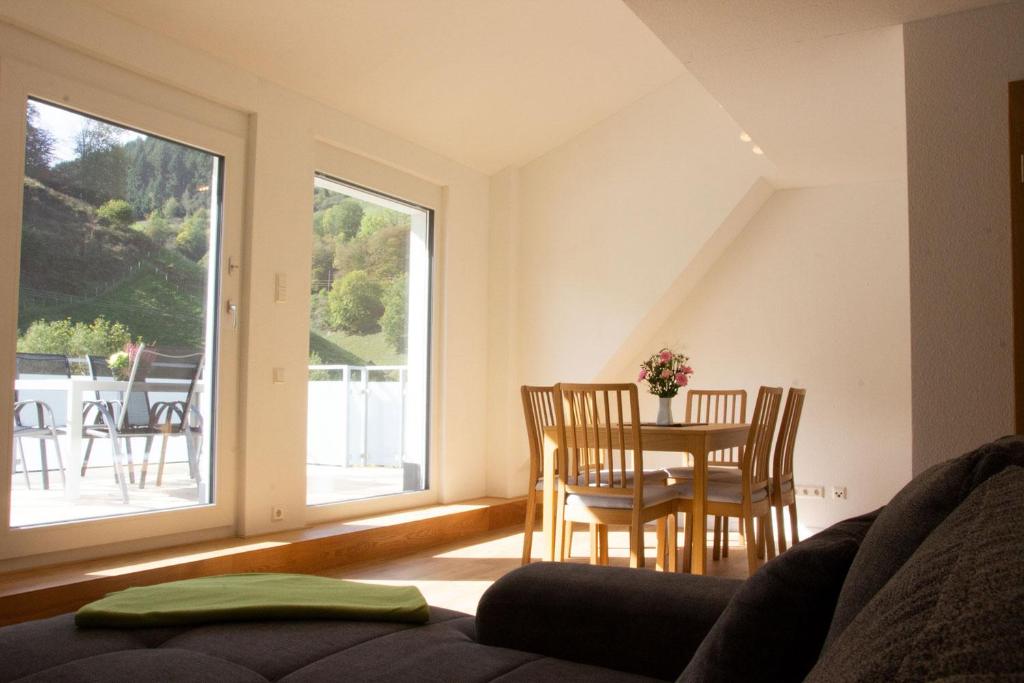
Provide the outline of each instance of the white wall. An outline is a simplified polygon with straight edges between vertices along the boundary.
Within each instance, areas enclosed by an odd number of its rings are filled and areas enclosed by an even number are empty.
[[[527,487],[528,461],[518,385],[593,380],[661,296],[758,181],[775,167],[739,139],[740,128],[688,73],[520,169],[510,169],[492,180],[492,269],[489,295],[491,314],[490,439],[488,492],[492,495],[520,495]]]
[[[57,0],[51,3],[6,3],[0,6],[0,31],[18,40],[6,40],[0,58],[45,65],[126,93],[145,97],[148,83],[161,83],[160,97],[179,103],[203,97],[205,108],[248,115],[248,168],[234,170],[245,174],[248,206],[232,208],[246,213],[242,303],[244,340],[240,363],[241,405],[221,406],[221,410],[239,410],[239,468],[225,484],[240,492],[236,527],[246,535],[303,526],[309,517],[305,504],[305,417],[308,338],[308,283],[311,255],[311,190],[317,145],[325,142],[436,186],[440,198],[435,246],[438,262],[434,385],[431,430],[442,463],[436,489],[442,502],[484,495],[485,475],[479,459],[486,436],[486,400],[478,385],[486,370],[487,322],[483,314],[487,296],[488,182],[487,177],[336,111],[74,0]],[[5,291],[0,357],[14,359],[15,291]],[[287,274],[292,295],[287,303],[273,302],[274,273]],[[109,540],[82,524],[76,543],[85,550]],[[161,543],[149,539],[101,549],[106,555]],[[271,524],[269,510],[272,503],[286,506],[286,522]],[[10,383],[13,363],[0,363],[0,382]],[[275,385],[270,374],[273,367],[284,368],[287,382]],[[113,70],[95,58],[121,67]]]
[[[808,392],[795,449],[795,471],[798,483],[848,486],[848,501],[799,500],[800,523],[815,529],[883,504],[910,479],[910,344],[906,212],[906,188],[902,183],[888,182],[777,191],[765,204],[729,248],[647,344],[648,354],[665,346],[687,353],[695,370],[691,387],[747,389],[750,411],[759,385],[805,387]],[[657,409],[656,396],[642,395],[641,413],[653,419]],[[633,364],[620,368],[619,376],[632,379],[641,357]],[[686,400],[681,394],[673,403],[677,418],[682,416]]]
[[[906,75],[913,380],[914,473],[989,440],[1013,432],[1013,363],[1009,188],[1008,177],[1008,81],[1024,79],[1024,3],[1017,2],[906,24],[904,30]]]

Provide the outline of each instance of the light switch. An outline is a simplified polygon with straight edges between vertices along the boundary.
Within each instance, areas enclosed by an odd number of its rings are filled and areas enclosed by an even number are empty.
[[[272,373],[273,379],[273,383],[285,383],[285,372],[284,368],[278,367],[274,367]]]
[[[284,273],[277,273],[275,276],[275,303],[282,303],[287,301],[287,275]]]

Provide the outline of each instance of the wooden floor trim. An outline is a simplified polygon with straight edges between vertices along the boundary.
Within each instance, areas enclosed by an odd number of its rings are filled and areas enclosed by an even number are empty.
[[[260,571],[275,572],[315,573],[350,564],[399,557],[522,523],[525,512],[525,498],[506,499],[488,498],[314,526],[306,529],[245,539],[231,539],[39,569],[0,574],[0,626],[70,612],[110,592],[130,587],[217,574]]]

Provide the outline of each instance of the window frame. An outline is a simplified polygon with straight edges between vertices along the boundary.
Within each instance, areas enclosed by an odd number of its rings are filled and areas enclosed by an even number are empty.
[[[314,165],[308,176],[311,181],[317,176],[375,194],[395,202],[427,211],[428,284],[427,395],[425,435],[427,440],[425,490],[396,493],[354,500],[312,504],[305,505],[305,521],[314,524],[435,504],[441,500],[439,442],[440,371],[441,325],[441,299],[438,283],[442,281],[441,232],[444,193],[442,187],[349,151],[318,140],[314,152]],[[312,255],[312,231],[310,227],[308,250]]]
[[[248,121],[245,116],[111,66],[83,58],[41,68],[0,53],[0,149],[15,151],[0,162],[0,239],[14,247],[1,260],[0,288],[10,294],[0,305],[0,328],[8,331],[0,345],[0,381],[13,386],[20,263],[26,110],[29,97],[202,150],[221,158],[218,275],[212,300],[218,308],[229,297],[244,309],[242,277],[228,274],[227,259],[241,257],[244,240],[244,191]],[[210,377],[218,407],[213,434],[216,457],[211,473],[211,503],[170,510],[153,511],[27,527],[10,527],[11,477],[13,467],[11,423],[2,419],[0,426],[0,570],[31,557],[51,553],[86,553],[100,545],[142,542],[146,547],[171,544],[176,534],[187,534],[189,538],[230,536],[234,531],[237,511],[238,421],[241,334],[232,328],[230,317],[215,313],[216,377]],[[11,414],[13,391],[0,395],[0,413]]]

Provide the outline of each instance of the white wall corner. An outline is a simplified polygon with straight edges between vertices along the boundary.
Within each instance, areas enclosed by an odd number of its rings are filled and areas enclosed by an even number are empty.
[[[651,340],[668,319],[679,307],[760,210],[776,190],[774,186],[762,177],[756,180],[712,234],[692,259],[659,298],[653,302],[646,314],[595,376],[593,381],[606,382],[623,381],[623,377],[631,377],[630,368],[655,350],[649,348]]]
[[[520,238],[519,205],[519,169],[510,167],[494,175],[490,184],[490,212],[488,266],[488,362],[487,377],[488,397],[486,490],[489,496],[510,497],[523,494],[528,472],[526,442],[521,421],[517,380],[518,374],[518,304],[519,290],[517,278]]]

